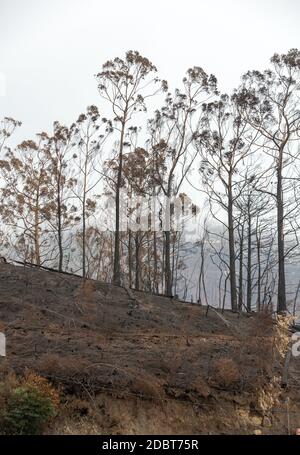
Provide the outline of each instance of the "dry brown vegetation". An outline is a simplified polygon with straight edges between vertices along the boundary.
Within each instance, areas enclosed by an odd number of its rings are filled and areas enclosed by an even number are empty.
[[[234,360],[230,358],[221,358],[214,361],[212,368],[212,372],[209,381],[212,386],[219,387],[229,390],[238,386],[239,382],[241,381],[241,377],[238,366]]]
[[[7,358],[0,358],[0,374],[2,378],[10,372],[28,377],[47,378],[60,393],[61,398],[60,411],[55,423],[46,431],[53,433],[215,433],[285,432],[284,415],[272,414],[272,410],[281,406],[285,392],[280,389],[280,377],[282,370],[282,355],[272,345],[280,328],[270,315],[262,314],[244,315],[225,310],[223,314],[197,305],[188,305],[172,299],[138,292],[133,292],[139,303],[135,306],[124,288],[93,281],[86,281],[76,277],[6,264],[0,264],[0,319],[7,337]],[[272,423],[272,429],[262,424],[265,414]],[[284,331],[285,350],[288,338]]]

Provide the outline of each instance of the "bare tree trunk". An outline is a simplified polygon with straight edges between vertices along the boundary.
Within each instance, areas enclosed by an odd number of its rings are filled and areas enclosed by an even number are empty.
[[[158,287],[159,289],[158,280],[158,270],[157,251],[157,242],[156,231],[154,231],[153,235],[153,239],[154,257],[154,290],[157,294],[158,292]]]
[[[132,285],[132,233],[131,229],[129,229],[129,233],[128,248],[128,266],[129,282],[129,286],[131,289]]]
[[[223,274],[223,270],[220,270],[220,274],[218,284],[218,295],[219,305],[219,309],[221,309],[222,305],[222,286]]]
[[[231,175],[228,187],[228,224],[229,246],[229,276],[230,280],[231,302],[231,309],[236,312],[237,309],[237,294],[236,279],[235,254],[234,233],[233,210],[233,202],[231,180]]]
[[[222,313],[224,312],[226,300],[227,288],[227,284],[228,278],[230,274],[227,274],[224,281],[224,289],[222,305]]]
[[[293,306],[293,315],[294,317],[296,313],[297,301],[298,296],[300,289],[300,281],[299,279],[298,283],[294,299]]]
[[[113,283],[117,285],[121,285],[121,278],[120,255],[120,190],[122,182],[123,157],[123,150],[126,118],[127,114],[125,114],[121,130],[119,152],[118,171],[116,189],[116,196],[115,201],[116,205],[115,208],[115,227],[114,250],[114,258],[113,279]]]
[[[140,288],[140,245],[139,232],[136,232],[135,237],[135,289],[139,290]]]
[[[83,222],[82,229],[82,274],[85,279],[86,275],[86,199],[87,193],[86,195],[87,189],[87,173],[88,157],[89,141],[87,141],[86,150],[86,154],[84,168],[83,194],[82,211],[82,224]]]
[[[247,257],[247,312],[251,312],[252,289],[252,256],[251,251],[252,247],[251,226],[252,222],[251,220],[250,205],[250,201],[248,201],[248,236]]]
[[[287,310],[286,301],[285,269],[284,236],[284,215],[283,200],[282,177],[282,165],[283,151],[284,150],[280,149],[279,154],[279,159],[277,173],[277,224],[278,246],[278,293],[277,312],[283,312]]]
[[[200,246],[201,261],[199,277],[199,282],[198,280],[199,286],[199,295],[198,302],[201,306],[202,304],[202,295],[201,297],[202,292],[201,291],[203,290],[205,302],[206,305],[208,305],[208,298],[206,289],[205,276],[205,249],[204,251],[205,246],[206,232],[205,232],[201,241]]]
[[[34,232],[34,236],[35,252],[34,250],[35,256],[35,261],[38,266],[41,265],[40,252],[40,241],[39,222],[39,194],[38,192],[36,199],[36,204],[34,216],[35,218]]]
[[[85,279],[86,276],[86,219],[85,202],[86,204],[85,197],[85,193],[84,191],[83,200],[82,220],[83,225],[82,223],[82,274]]]
[[[173,268],[172,277],[172,282],[174,290],[173,291],[175,296],[177,293],[178,276],[178,272],[179,266],[178,268],[180,257],[180,246],[181,234],[179,231],[174,237],[173,259],[173,264],[174,264]],[[177,239],[176,258],[175,255],[175,248],[176,236],[178,240]]]
[[[161,267],[162,271],[161,275],[161,279],[162,293],[165,291],[165,235],[163,235],[162,246],[162,254]]]
[[[169,192],[168,193],[167,201],[165,209],[165,218],[166,228],[168,228],[164,231],[165,239],[165,254],[164,252],[165,258],[165,295],[171,297],[172,295],[172,291],[171,256],[171,212]]]
[[[152,268],[151,261],[151,243],[150,234],[148,231],[146,236],[147,240],[147,250],[148,268],[147,274],[148,278],[148,288],[149,292],[153,292],[152,284],[151,273]]]
[[[257,257],[258,268],[257,287],[257,311],[259,312],[261,309],[261,252],[260,235],[257,227],[256,237]]]
[[[63,268],[63,259],[64,253],[63,255],[62,234],[62,217],[61,196],[61,174],[59,170],[57,178],[57,224],[58,222],[57,231],[58,239],[59,259],[58,270],[61,272]]]
[[[176,243],[176,233],[174,233],[172,237],[173,237],[172,252],[172,257],[171,276],[171,284],[172,288],[174,288],[174,294],[176,294],[176,282],[174,287],[174,277],[175,271],[176,269],[176,275],[175,279],[177,283],[177,263],[179,251],[179,244],[178,246],[177,253],[175,257]]]
[[[240,249],[239,268],[239,286],[238,303],[238,307],[239,311],[242,311],[243,305],[243,268],[244,250],[243,252],[244,244],[244,224],[242,224],[242,228],[240,239]]]
[[[171,272],[170,255],[171,257],[170,238],[170,232],[169,230],[164,232],[165,236],[165,293],[166,295],[171,297],[172,295],[172,287]]]

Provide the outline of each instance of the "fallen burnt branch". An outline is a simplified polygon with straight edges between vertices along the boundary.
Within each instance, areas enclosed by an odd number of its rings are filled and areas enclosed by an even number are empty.
[[[56,269],[41,265],[39,265],[25,261],[18,261],[13,259],[12,261],[11,259],[11,263],[14,263],[28,267],[36,268],[48,271],[75,277],[83,279],[81,278],[84,278],[80,275],[70,272],[64,271],[60,271]]]

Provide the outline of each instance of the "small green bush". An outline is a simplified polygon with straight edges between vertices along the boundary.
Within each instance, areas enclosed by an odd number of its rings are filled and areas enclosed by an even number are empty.
[[[8,400],[6,409],[3,413],[2,418],[4,432],[7,434],[37,434],[41,432],[43,424],[45,424],[51,417],[55,415],[55,407],[49,397],[45,396],[35,389],[31,387],[22,386],[14,389]]]

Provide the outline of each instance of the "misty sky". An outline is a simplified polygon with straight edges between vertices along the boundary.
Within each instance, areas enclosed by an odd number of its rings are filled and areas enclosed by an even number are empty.
[[[37,132],[50,130],[54,119],[69,124],[90,104],[97,104],[101,110],[101,101],[98,95],[94,74],[100,71],[102,63],[116,56],[123,56],[127,49],[137,50],[149,58],[158,67],[160,76],[168,80],[172,88],[179,84],[187,68],[196,65],[217,76],[221,91],[229,91],[238,84],[241,74],[249,69],[263,69],[274,52],[284,52],[293,47],[300,47],[300,0],[163,0],[114,0],[110,1],[88,0],[0,0],[0,73],[6,77],[6,95],[0,97],[0,117],[11,116],[23,122],[22,130],[17,134],[20,139],[32,137]]]

